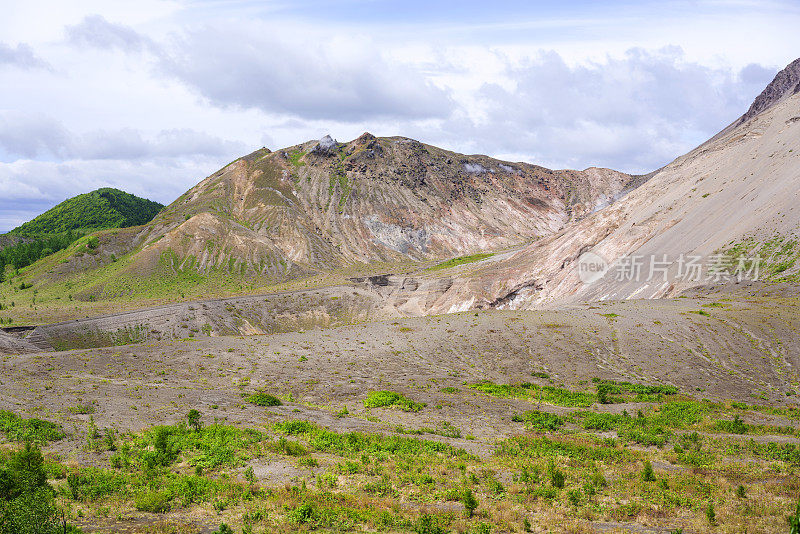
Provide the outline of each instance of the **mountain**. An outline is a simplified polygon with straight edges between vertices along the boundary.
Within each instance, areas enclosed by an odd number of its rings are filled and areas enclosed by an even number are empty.
[[[328,137],[273,152],[265,148],[238,159],[200,182],[135,232],[124,230],[100,236],[102,252],[87,264],[87,257],[73,255],[50,270],[56,277],[104,265],[103,258],[126,256],[116,267],[114,280],[100,281],[88,291],[97,296],[131,292],[130,286],[121,287],[120,279],[150,277],[162,282],[181,279],[217,280],[211,285],[246,283],[257,287],[353,267],[438,259],[519,245],[554,233],[570,223],[616,200],[637,178],[608,169],[552,170],[524,163],[505,162],[480,155],[467,156],[401,137],[378,138],[366,133],[351,142],[339,143]]]
[[[274,151],[264,148],[234,161],[194,186],[144,226],[98,233],[99,246],[88,252],[81,243],[29,272],[33,282],[63,284],[79,300],[102,300],[147,294],[155,298],[236,294],[273,288],[298,289],[356,282],[377,293],[388,308],[403,314],[443,313],[476,308],[531,308],[545,303],[672,296],[695,284],[676,280],[675,258],[685,255],[711,256],[734,251],[764,255],[770,274],[795,277],[800,206],[800,96],[797,92],[798,61],[780,72],[744,115],[706,143],[648,176],[633,176],[607,169],[552,170],[529,164],[500,161],[481,155],[459,154],[402,137],[377,138],[368,133],[343,144],[329,137]],[[670,256],[669,281],[614,279],[615,269],[622,257],[635,254],[648,258]],[[587,251],[599,254],[611,267],[603,278],[586,285],[579,276],[580,259]],[[431,270],[434,261],[453,259]],[[650,262],[640,268],[648,273]]]
[[[699,147],[647,176],[632,176],[606,169],[555,171],[529,164],[504,162],[484,156],[458,154],[402,137],[377,138],[367,133],[345,144],[327,137],[273,152],[265,148],[236,160],[200,182],[143,226],[98,232],[93,248],[86,239],[33,265],[20,276],[39,292],[28,299],[22,291],[12,294],[25,321],[43,323],[41,308],[49,319],[70,317],[73,301],[100,301],[91,310],[115,314],[123,297],[131,308],[195,298],[207,300],[174,310],[154,309],[164,325],[147,322],[148,311],[88,320],[87,329],[123,331],[143,325],[168,337],[178,336],[196,320],[195,330],[211,325],[214,332],[273,332],[288,328],[347,323],[358,318],[436,314],[488,308],[532,308],[617,299],[672,297],[709,280],[680,280],[677,259],[687,255],[736,257],[737,253],[763,257],[764,276],[796,283],[800,278],[800,93],[793,93],[790,68],[772,82],[773,103],[745,121],[730,126]],[[589,251],[606,260],[609,270],[588,284],[580,276],[581,261]],[[624,257],[643,257],[640,279],[617,278],[617,269]],[[668,257],[667,279],[648,277],[650,260]],[[241,303],[207,298],[259,292]]]
[[[68,199],[30,221],[10,231],[9,235],[34,235],[62,233],[71,230],[119,228],[141,225],[149,222],[164,206],[160,204],[113,188],[103,188]]]
[[[583,171],[555,171],[527,164],[503,162],[483,156],[464,156],[405,138],[378,138],[366,133],[350,143],[336,143],[330,137],[274,152],[264,149],[244,157],[206,179],[167,208],[153,223],[154,235],[164,235],[157,248],[175,250],[179,240],[200,230],[215,228],[218,234],[231,232],[266,255],[279,255],[283,260],[325,269],[350,263],[436,258],[517,244],[555,232],[569,222],[610,201],[626,187],[633,177],[603,168]],[[180,254],[197,254],[202,268],[218,265],[234,257],[253,268],[258,256],[247,257],[224,252],[228,240],[222,239],[205,255],[203,242],[190,243]]]
[[[437,313],[472,308],[528,308],[557,303],[675,296],[690,287],[729,281],[725,275],[715,280],[707,268],[714,258],[724,263],[728,272],[736,268],[739,257],[760,259],[760,277],[797,283],[800,273],[800,95],[796,88],[799,59],[778,74],[744,117],[696,149],[676,159],[615,204],[568,225],[563,230],[505,256],[491,258],[471,267],[469,273],[450,272],[451,281],[437,286],[447,288],[432,298],[429,292],[424,298],[423,313]],[[604,276],[587,284],[579,277],[580,259],[587,251],[599,255],[610,267]],[[389,299],[406,305],[417,298],[399,287],[432,287],[434,282],[391,280],[383,291]],[[699,281],[681,275],[679,258],[702,257],[703,270]],[[642,275],[629,279],[622,266],[638,256]],[[665,258],[669,264],[666,279],[656,269]],[[655,276],[649,276],[653,265]]]

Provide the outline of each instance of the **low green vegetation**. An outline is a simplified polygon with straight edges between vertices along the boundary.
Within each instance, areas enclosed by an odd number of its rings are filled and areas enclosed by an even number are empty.
[[[678,390],[675,386],[659,384],[657,385],[650,385],[636,384],[625,381],[605,380],[598,378],[593,378],[592,381],[595,386],[599,404],[611,404],[621,402],[659,402],[663,400],[665,396],[672,396],[677,394]]]
[[[11,441],[26,442],[45,443],[49,441],[57,441],[63,439],[65,435],[61,427],[52,422],[34,418],[26,419],[19,416],[9,411],[0,410],[0,432],[4,433],[6,438]]]
[[[512,420],[516,422],[523,422],[527,429],[543,431],[554,431],[563,426],[564,422],[563,418],[551,413],[543,412],[536,410],[532,410],[520,415],[513,416]]]
[[[0,534],[60,534],[77,533],[80,531],[67,524],[62,515],[62,511],[56,503],[54,490],[48,482],[47,466],[39,448],[28,440],[21,449],[9,451],[4,449],[0,450]]]
[[[305,439],[313,450],[347,456],[359,457],[363,453],[390,455],[411,459],[421,455],[450,457],[455,458],[471,458],[464,450],[455,448],[444,443],[391,435],[387,436],[357,432],[341,433],[334,432],[309,422],[297,420],[290,420],[274,425],[275,430],[286,435],[297,436]]]
[[[746,434],[748,431],[748,426],[741,420],[739,415],[737,413],[732,421],[724,420],[719,420],[714,423],[714,429],[723,432],[738,434]]]
[[[407,412],[418,412],[424,408],[427,404],[416,402],[398,393],[391,391],[375,391],[369,393],[367,397],[363,402],[365,407],[369,408],[390,407],[395,407]]]
[[[67,516],[105,517],[109,509],[132,510],[147,517],[202,517],[214,512],[219,532],[261,533],[311,531],[328,532],[486,532],[563,531],[574,520],[625,523],[636,523],[648,516],[654,524],[723,526],[727,531],[780,531],[797,501],[793,486],[774,482],[778,479],[791,481],[800,467],[800,450],[793,443],[760,443],[750,440],[708,437],[686,429],[732,419],[725,415],[744,408],[693,400],[669,399],[635,415],[576,411],[563,416],[533,409],[517,417],[531,432],[497,442],[490,454],[478,457],[448,443],[393,433],[337,432],[306,420],[285,420],[257,430],[204,422],[200,411],[190,410],[184,424],[156,426],[133,435],[115,435],[111,429],[94,429],[105,456],[97,456],[98,467],[68,467],[50,459],[40,462],[46,478],[54,479],[47,510],[66,509]],[[263,478],[261,465],[289,466],[296,474],[292,480],[278,484]],[[633,443],[652,444],[639,436],[665,437],[662,447],[629,447],[629,434]],[[8,452],[2,452],[0,475],[8,464]],[[596,435],[616,430],[617,439]],[[772,475],[769,484],[760,480],[768,470]]]
[[[483,381],[468,386],[470,389],[497,397],[508,397],[519,398],[561,406],[576,407],[588,407],[596,402],[596,394],[584,392],[574,392],[567,389],[550,386],[541,386],[530,383],[524,383],[504,385],[495,384],[489,381]]]
[[[441,270],[450,268],[465,264],[477,262],[493,256],[495,253],[478,253],[476,254],[463,256],[444,261],[429,268],[429,270]]]
[[[720,251],[723,258],[722,263],[729,274],[738,276],[738,270],[752,279],[757,272],[759,279],[769,279],[783,281],[799,281],[800,273],[797,268],[800,257],[800,247],[796,237],[777,234],[768,239],[751,237],[738,242],[731,242]]]
[[[304,163],[300,161],[302,157],[306,155],[304,151],[297,149],[289,152],[289,161],[293,166],[298,168],[304,165]]]
[[[83,236],[83,232],[70,230],[66,232],[27,239],[17,244],[3,248],[0,252],[0,282],[4,281],[4,274],[6,266],[16,269],[21,269],[43,258],[66,248]]]
[[[666,397],[677,395],[678,390],[674,386],[664,385],[646,385],[595,378],[593,382],[595,387],[595,392],[585,391],[573,391],[562,387],[548,386],[541,386],[533,383],[503,384],[496,384],[487,380],[469,385],[469,388],[495,397],[518,398],[535,402],[570,407],[589,407],[596,403],[603,404],[610,404],[624,402],[660,402]]]
[[[252,404],[260,406],[269,407],[282,405],[282,402],[276,397],[267,393],[263,392],[256,392],[246,397],[246,400]]]

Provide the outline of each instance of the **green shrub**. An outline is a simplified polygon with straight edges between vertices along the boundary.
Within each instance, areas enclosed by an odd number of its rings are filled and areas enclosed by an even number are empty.
[[[551,471],[551,484],[554,488],[563,489],[565,482],[565,476],[563,472],[556,468]]]
[[[262,392],[258,392],[253,394],[252,394],[246,398],[247,401],[253,404],[264,407],[280,406],[282,403],[278,398],[272,395]]]
[[[287,517],[291,523],[304,524],[312,521],[314,518],[316,510],[313,504],[309,502],[303,502],[288,512]]]
[[[138,495],[135,499],[135,508],[139,511],[154,513],[165,513],[170,511],[171,505],[172,495],[167,492],[161,491],[154,491]]]
[[[66,489],[70,498],[74,500],[87,501],[95,501],[106,496],[114,494],[125,494],[127,489],[127,480],[125,475],[116,473],[112,471],[88,467],[68,473],[66,477],[67,484]]]
[[[722,420],[716,421],[714,428],[716,430],[736,434],[746,434],[748,430],[748,425],[741,420],[737,413],[732,421]]]
[[[491,534],[492,528],[490,524],[484,522],[480,522],[472,527],[468,532],[470,534]]]
[[[248,466],[245,470],[243,474],[248,483],[253,484],[256,482],[256,478],[253,467],[252,466]]]
[[[535,410],[531,410],[521,415],[516,415],[511,419],[516,422],[524,422],[526,427],[533,430],[554,431],[558,430],[564,423],[564,419],[555,414]]]
[[[187,421],[189,425],[195,432],[199,432],[202,428],[202,424],[200,420],[201,414],[197,409],[191,409],[187,415]]]
[[[715,525],[716,523],[716,514],[714,506],[712,502],[709,502],[709,503],[706,509],[706,516],[708,521],[711,525]]]
[[[65,532],[60,524],[58,510],[55,505],[52,490],[48,484],[43,458],[40,449],[34,444],[27,442],[22,449],[11,453],[4,465],[0,465],[0,534],[60,534]],[[66,532],[76,532],[72,527],[68,527]]]
[[[308,454],[308,451],[300,443],[281,437],[274,446],[274,451],[291,456],[302,456]]]
[[[424,514],[413,524],[413,532],[416,534],[446,534],[446,530],[435,521],[434,517],[428,514]]]
[[[800,500],[799,498],[794,514],[787,517],[787,519],[789,526],[789,534],[800,534]]]
[[[30,442],[26,442],[23,448],[12,453],[5,466],[0,467],[0,500],[9,500],[17,497],[25,493],[34,492],[42,488],[49,488],[47,484],[47,477],[44,465],[44,460],[40,450],[36,445]]]
[[[369,393],[367,397],[363,402],[365,407],[370,408],[395,406],[406,412],[418,412],[427,405],[424,403],[417,403],[398,393],[391,391],[375,391]]]
[[[464,489],[464,493],[461,500],[468,517],[472,517],[479,504],[477,499],[474,495],[470,488]]]
[[[56,534],[81,532],[68,525],[66,531],[62,526],[59,511],[53,501],[51,488],[42,487],[35,490],[26,492],[8,501],[0,501],[0,534]]]
[[[38,443],[45,443],[49,441],[57,441],[62,439],[66,436],[60,426],[51,422],[33,418],[29,419],[24,419],[9,411],[0,410],[0,431],[4,432],[9,440],[14,441],[30,441]]]
[[[611,396],[612,391],[612,387],[608,384],[604,383],[598,383],[596,386],[598,403],[603,404],[609,404],[614,402]]]
[[[656,480],[656,478],[652,466],[651,462],[649,460],[645,462],[642,475],[642,479],[646,482],[652,482]]]
[[[288,420],[275,424],[275,429],[289,435],[296,435],[312,433],[319,429],[316,425],[310,422],[301,420]]]
[[[96,410],[95,404],[90,403],[88,404],[80,404],[69,408],[68,411],[73,414],[80,414],[85,415],[94,414]]]
[[[172,435],[175,427],[163,426],[155,426],[151,431],[148,436],[153,447],[152,451],[146,451],[142,454],[142,458],[146,465],[151,466],[170,466],[180,451]]]

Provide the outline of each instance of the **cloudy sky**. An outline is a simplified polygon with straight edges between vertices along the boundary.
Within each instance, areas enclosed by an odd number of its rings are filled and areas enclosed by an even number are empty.
[[[281,148],[328,134],[347,141],[367,130],[377,135],[402,135],[461,152],[480,153],[557,168],[609,167],[635,173],[650,172],[700,143],[740,116],[777,71],[800,55],[800,2],[759,0],[673,1],[536,1],[306,0],[222,1],[0,0],[0,231],[8,230],[68,197],[108,185],[167,203],[226,163],[259,147]]]

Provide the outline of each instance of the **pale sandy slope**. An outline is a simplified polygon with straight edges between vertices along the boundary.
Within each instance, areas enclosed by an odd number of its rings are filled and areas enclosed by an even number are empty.
[[[571,225],[559,234],[539,241],[502,260],[485,262],[476,272],[456,278],[451,288],[432,303],[429,312],[444,312],[475,307],[499,307],[528,308],[555,301],[638,298],[655,298],[671,294],[691,284],[675,280],[677,265],[672,266],[670,281],[616,281],[617,270],[612,268],[604,278],[590,285],[582,283],[577,274],[578,257],[591,249],[612,262],[625,255],[661,256],[666,253],[672,260],[683,254],[707,255],[751,235],[764,239],[775,234],[796,235],[800,226],[800,98],[799,94],[784,100],[756,117],[721,135],[676,160],[622,200]],[[647,277],[649,267],[645,264],[642,279]]]

